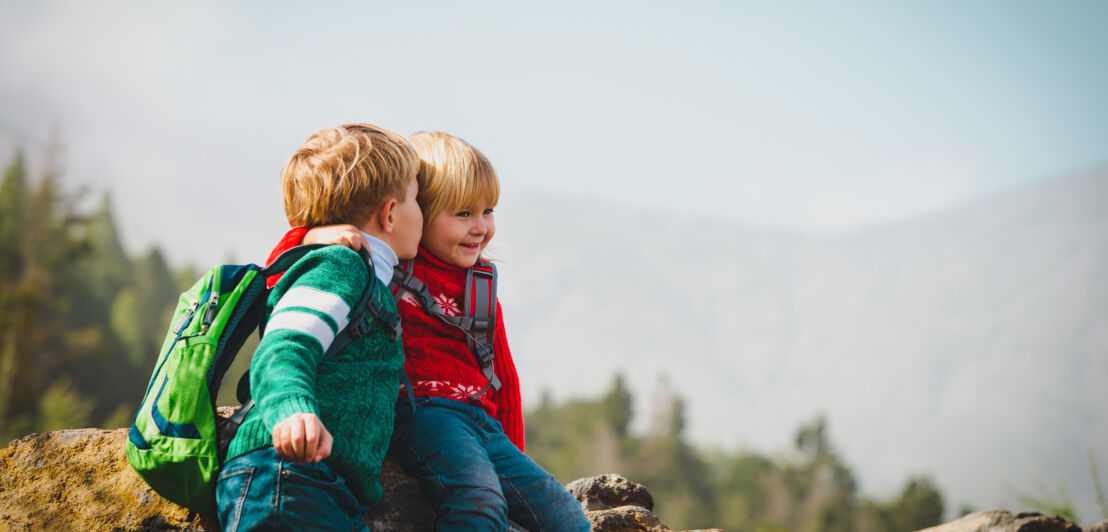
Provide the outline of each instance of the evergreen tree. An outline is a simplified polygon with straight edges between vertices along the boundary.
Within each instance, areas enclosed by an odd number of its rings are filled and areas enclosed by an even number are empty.
[[[22,157],[18,156],[5,173],[0,204],[13,209],[3,216],[1,231],[5,241],[4,272],[0,293],[0,302],[4,315],[0,322],[3,354],[0,396],[4,402],[0,417],[8,436],[33,428],[41,394],[64,373],[65,365],[83,354],[80,349],[88,344],[96,331],[75,326],[80,320],[75,319],[73,293],[66,290],[75,277],[75,264],[87,249],[77,232],[82,221],[73,207],[71,199],[62,194],[55,171],[47,170],[33,187],[29,186]]]
[[[77,206],[79,197],[62,189],[54,161],[48,161],[47,170],[31,181],[23,157],[18,153],[5,170],[0,186],[0,348],[0,436],[6,440],[30,432],[97,424],[110,418],[113,425],[124,419],[142,394],[179,289],[160,252],[156,250],[137,262],[125,256],[106,195],[95,213],[85,216]]]
[[[753,452],[703,452],[690,445],[685,437],[685,401],[663,385],[649,433],[640,437],[624,431],[613,447],[618,428],[627,428],[631,396],[619,376],[606,393],[594,401],[578,399],[557,405],[546,392],[539,407],[527,413],[528,454],[563,481],[614,471],[647,486],[655,498],[655,513],[673,529],[719,527],[732,532],[837,531],[900,532],[928,527],[938,523],[943,510],[941,494],[928,479],[921,477],[910,478],[901,494],[887,501],[859,500],[853,472],[839,457],[831,440],[826,419],[820,415],[797,428],[793,451],[773,459]],[[619,464],[614,470],[600,466],[606,463]],[[605,460],[598,458],[613,452],[618,456]]]
[[[0,182],[0,422],[13,417],[10,406],[13,395],[13,387],[19,355],[17,325],[22,313],[16,311],[17,300],[16,291],[18,276],[23,268],[22,262],[23,254],[21,247],[23,243],[21,232],[26,225],[26,205],[28,197],[25,166],[22,153],[17,153],[13,161],[6,169]],[[7,436],[0,430],[0,437]]]
[[[612,429],[619,438],[626,437],[629,424],[633,415],[631,395],[625,384],[622,374],[616,374],[611,388],[602,399],[602,415]]]

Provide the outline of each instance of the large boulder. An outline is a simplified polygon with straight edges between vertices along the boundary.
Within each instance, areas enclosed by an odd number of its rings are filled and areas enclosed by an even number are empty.
[[[80,429],[28,435],[0,451],[0,530],[170,530],[218,530],[218,524],[204,521],[201,517],[158,496],[130,467],[122,454],[127,430]]]
[[[670,532],[671,529],[662,524],[654,514],[644,508],[637,506],[623,506],[616,508],[587,512],[591,527],[593,531],[646,532]]]
[[[605,474],[594,477],[579,479],[570,483],[565,486],[581,503],[584,508],[589,511],[604,510],[625,506],[636,506],[649,510],[653,510],[654,504],[653,497],[645,487],[640,484],[631,481],[617,474]]]
[[[1084,527],[1084,532],[1108,532],[1108,519],[1099,523],[1091,525]]]
[[[1082,528],[1058,516],[1046,515],[1036,512],[1025,512],[1014,514],[1001,510],[991,510],[970,514],[952,522],[918,531],[922,532],[1083,532]]]
[[[150,489],[126,462],[123,450],[128,430],[79,429],[29,435],[0,450],[0,530],[24,530],[219,531],[218,522],[210,516],[201,516],[166,500]],[[598,509],[586,512],[594,531],[639,531],[660,532],[669,531],[648,509],[654,503],[646,489],[615,474],[572,482],[583,489],[574,494],[586,505]],[[395,461],[387,459],[381,472],[385,498],[365,515],[366,522],[374,532],[421,532],[434,530],[435,516],[432,508],[415,479],[403,471]]]

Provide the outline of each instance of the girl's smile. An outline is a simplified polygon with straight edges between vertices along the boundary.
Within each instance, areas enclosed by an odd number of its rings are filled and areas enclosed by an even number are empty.
[[[481,199],[474,205],[461,208],[455,211],[441,211],[425,223],[421,244],[438,259],[458,267],[467,268],[474,265],[495,233],[495,222],[492,205],[488,205],[488,200]]]

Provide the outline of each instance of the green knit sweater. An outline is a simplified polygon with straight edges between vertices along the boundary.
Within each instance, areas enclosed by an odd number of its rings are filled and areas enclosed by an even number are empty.
[[[388,290],[369,270],[357,253],[341,246],[329,246],[309,253],[288,270],[270,293],[267,303],[268,320],[263,338],[251,362],[249,387],[256,406],[247,416],[230,445],[227,460],[272,444],[272,427],[293,413],[316,413],[334,439],[331,455],[325,460],[345,481],[362,503],[372,505],[381,498],[380,470],[389,442],[394,420],[394,407],[399,388],[398,371],[404,366],[401,342],[391,339],[391,330],[378,320],[367,336],[353,341],[341,351],[323,361],[323,355],[335,337],[349,322],[351,312],[363,293],[368,279],[386,311],[396,313],[395,301]]]

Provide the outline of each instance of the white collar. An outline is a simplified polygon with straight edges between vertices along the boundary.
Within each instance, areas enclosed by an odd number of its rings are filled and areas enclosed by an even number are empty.
[[[381,282],[387,286],[391,282],[395,266],[399,263],[398,258],[394,250],[386,243],[380,239],[362,231],[362,233],[369,245],[369,249],[374,269],[374,273]]]

